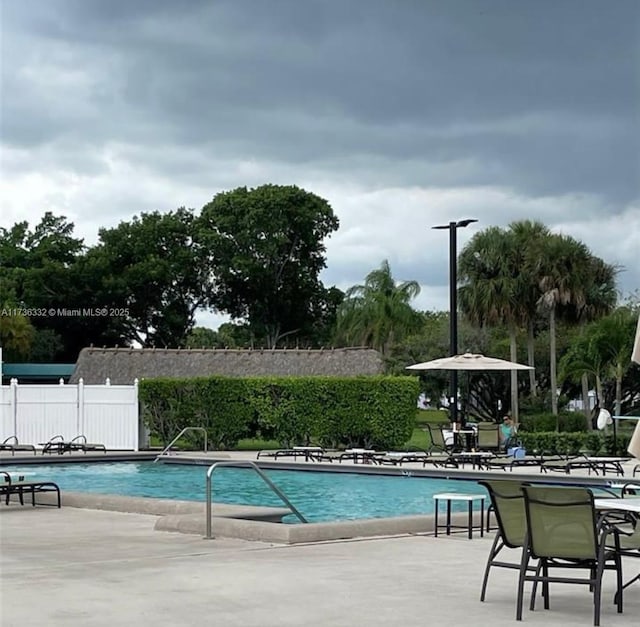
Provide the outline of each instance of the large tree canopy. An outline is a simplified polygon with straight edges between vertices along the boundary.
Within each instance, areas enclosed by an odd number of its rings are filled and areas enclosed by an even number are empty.
[[[226,312],[234,319],[248,322],[255,336],[264,339],[268,347],[274,347],[287,336],[295,336],[309,330],[321,318],[326,315],[327,292],[319,279],[319,274],[326,264],[324,239],[338,228],[338,220],[328,202],[316,195],[294,186],[265,185],[254,189],[240,188],[218,194],[201,210],[199,240],[209,252],[214,280],[208,303],[215,309]]]
[[[64,314],[66,312],[93,306],[84,296],[92,290],[83,285],[84,277],[78,273],[78,264],[86,251],[82,240],[73,236],[74,225],[65,218],[46,212],[40,222],[31,230],[27,222],[16,223],[11,229],[0,228],[0,302],[6,307],[19,307],[28,312],[28,326],[15,320],[10,323],[5,320],[5,326],[11,328],[14,345],[18,324],[22,341],[19,348],[14,347],[14,352],[6,357],[35,361],[74,360],[80,348],[92,342],[103,340],[109,323],[107,319]],[[6,336],[3,341],[7,347],[10,343]]]
[[[145,346],[178,346],[183,344],[195,321],[195,312],[205,304],[210,278],[208,255],[195,239],[196,219],[190,209],[181,208],[167,213],[143,213],[129,222],[122,222],[114,229],[100,229],[100,244],[91,250],[86,261],[87,272],[99,271],[103,278],[100,286],[101,300],[122,314],[118,319],[121,332],[128,342],[135,341]]]

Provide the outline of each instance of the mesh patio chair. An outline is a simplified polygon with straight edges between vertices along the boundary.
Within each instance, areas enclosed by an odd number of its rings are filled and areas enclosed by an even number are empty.
[[[497,557],[505,547],[513,549],[522,549],[525,543],[526,527],[526,520],[522,482],[514,480],[487,480],[477,482],[487,489],[498,526],[498,530],[491,548],[485,569],[480,598],[481,602],[485,600],[487,584],[491,567],[498,567],[519,570],[521,566],[520,562],[507,562]]]
[[[545,609],[549,609],[549,583],[586,584],[593,593],[594,625],[600,625],[601,593],[603,570],[615,570],[617,581],[616,605],[619,614],[623,610],[622,587],[622,571],[617,528],[604,524],[598,525],[592,492],[586,488],[538,487],[523,485],[527,529],[525,548],[523,552],[519,577],[516,619],[522,620],[522,609],[525,581],[533,582],[530,609],[534,611],[537,586],[541,582]],[[555,569],[581,569],[589,571],[587,576],[550,575],[550,570]],[[530,558],[537,558],[539,562],[534,574],[529,574],[528,566]],[[615,547],[608,546],[612,540]]]

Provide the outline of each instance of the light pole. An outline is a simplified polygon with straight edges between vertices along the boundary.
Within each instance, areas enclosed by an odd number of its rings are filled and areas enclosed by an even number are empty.
[[[445,225],[432,226],[433,229],[449,230],[449,280],[450,302],[449,324],[450,330],[450,355],[454,356],[458,354],[457,331],[457,229],[466,227],[472,223],[477,222],[477,219],[463,219],[465,220],[452,221]],[[450,385],[450,397],[449,399],[451,410],[450,414],[452,423],[458,423],[458,401],[457,397],[458,387],[458,379],[456,370],[451,370]]]

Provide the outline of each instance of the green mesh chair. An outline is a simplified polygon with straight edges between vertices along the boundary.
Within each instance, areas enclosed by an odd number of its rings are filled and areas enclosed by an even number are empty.
[[[523,548],[525,543],[526,525],[526,519],[524,501],[523,485],[521,481],[509,480],[488,480],[477,482],[486,488],[490,496],[491,506],[494,511],[498,527],[498,530],[491,548],[485,569],[480,598],[481,602],[485,600],[486,590],[491,567],[497,567],[520,570],[520,563],[503,561],[497,557],[505,547],[514,549]],[[536,570],[532,566],[530,570]]]
[[[586,584],[593,593],[594,625],[600,625],[601,589],[603,572],[610,569],[615,570],[617,577],[616,603],[618,612],[622,613],[622,571],[617,529],[613,526],[598,525],[592,492],[585,488],[534,487],[523,485],[527,529],[525,548],[523,552],[519,577],[516,618],[521,621],[524,585],[527,580],[533,582],[530,610],[534,610],[537,585],[541,583],[545,609],[549,609],[549,583]],[[555,569],[582,569],[588,571],[588,575],[581,577],[562,575],[550,575],[550,570]],[[534,574],[529,574],[528,566],[530,558],[537,558],[539,562]],[[613,547],[607,545],[613,541]]]

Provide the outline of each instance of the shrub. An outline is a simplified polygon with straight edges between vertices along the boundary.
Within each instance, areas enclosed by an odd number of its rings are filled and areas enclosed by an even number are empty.
[[[525,415],[520,418],[520,429],[529,432],[544,432],[555,431],[558,423],[560,432],[583,432],[587,430],[587,420],[583,414],[576,412],[560,412],[558,417],[548,411],[540,413]]]
[[[212,445],[217,448],[232,448],[240,438],[256,436],[275,439],[285,446],[316,441],[324,445],[387,448],[399,446],[411,437],[415,418],[415,402],[418,392],[418,381],[408,377],[265,377],[241,378],[212,377],[189,379],[153,379],[140,382],[140,397],[143,407],[143,417],[148,427],[166,443],[183,428],[189,426],[205,426]]]
[[[560,433],[554,432],[523,432],[518,434],[519,439],[528,453],[574,455],[581,453],[585,453],[605,455],[625,456],[630,437],[626,434],[617,436],[617,447],[614,446],[614,439],[612,434],[604,434],[600,432],[590,432],[586,433],[574,432],[566,432]]]

